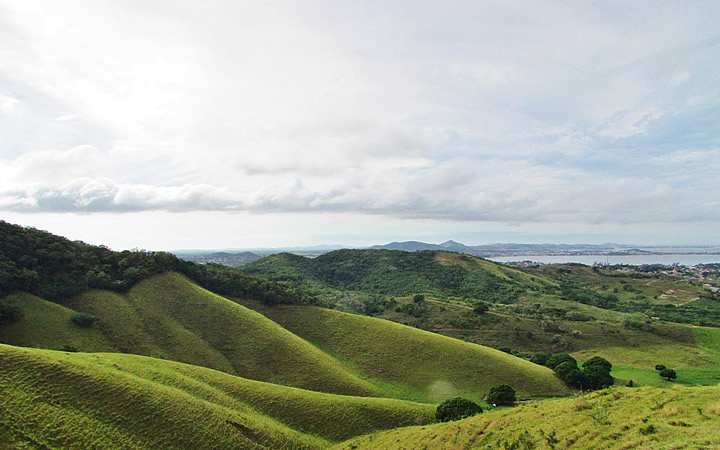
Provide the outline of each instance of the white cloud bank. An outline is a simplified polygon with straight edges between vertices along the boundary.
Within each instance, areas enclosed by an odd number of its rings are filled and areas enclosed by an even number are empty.
[[[578,233],[585,228],[665,223],[675,227],[678,238],[691,223],[719,221],[720,67],[719,9],[698,4],[691,8],[673,2],[581,4],[562,2],[403,3],[273,2],[72,1],[0,1],[0,210],[28,217],[48,213],[92,214],[140,212],[207,212],[269,214],[317,213],[319,228],[330,214],[367,214],[381,227],[384,218],[463,222],[477,228],[524,224],[528,229],[546,224],[575,224]],[[710,233],[700,239],[717,240]]]

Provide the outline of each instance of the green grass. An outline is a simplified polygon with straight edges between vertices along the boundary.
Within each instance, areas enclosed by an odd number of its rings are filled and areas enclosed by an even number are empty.
[[[337,449],[399,449],[428,448],[436,449],[483,448],[634,448],[668,449],[681,448],[714,448],[720,440],[720,387],[694,387],[675,386],[668,389],[646,388],[615,388],[594,393],[575,399],[548,400],[482,414],[462,421],[397,429],[355,438],[338,445]]]
[[[671,365],[667,366],[673,368],[676,372],[678,378],[674,381],[670,382],[659,376],[659,372],[652,367],[644,368],[619,364],[613,366],[611,375],[616,378],[617,385],[625,385],[628,380],[632,380],[635,386],[649,386],[662,387],[666,388],[675,384],[690,386],[711,386],[720,384],[720,370],[716,367],[685,367],[679,368]]]
[[[694,327],[693,329],[695,336],[697,346],[706,350],[714,352],[720,355],[720,328],[698,327]]]
[[[425,402],[437,402],[456,395],[480,401],[493,385],[501,383],[511,384],[522,397],[564,395],[570,392],[550,370],[496,350],[383,320],[314,307],[288,306],[265,308],[255,304],[264,313],[279,324],[345,363],[352,372],[361,374],[381,389],[385,396]]]
[[[84,351],[115,351],[114,345],[95,327],[83,328],[71,322],[71,318],[76,311],[60,305],[46,301],[33,295],[23,293],[7,296],[6,299],[14,304],[21,305],[24,313],[22,319],[16,322],[9,324],[0,325],[0,342],[29,347],[38,347],[58,350],[64,345],[68,345]]]
[[[573,353],[574,357],[580,361],[586,360],[596,355],[604,357],[614,364],[631,365],[637,367],[654,369],[655,365],[661,364],[673,368],[693,368],[697,367],[710,368],[720,368],[720,354],[709,351],[703,348],[687,345],[646,345],[637,347],[608,347],[582,351]]]
[[[426,423],[433,421],[434,407],[398,400],[354,397],[320,393],[244,379],[201,367],[133,355],[97,353],[67,353],[0,345],[0,384],[3,394],[0,398],[0,446],[4,447],[157,448],[173,447],[191,448],[320,448],[350,437],[392,427]]]
[[[371,385],[346,371],[338,361],[258,313],[199,287],[181,275],[169,273],[151,278],[140,283],[123,296],[105,291],[92,291],[76,297],[71,303],[74,309],[96,315],[100,319],[96,325],[121,351],[165,358],[216,369],[248,378],[319,391],[355,395],[378,395],[379,391]]]

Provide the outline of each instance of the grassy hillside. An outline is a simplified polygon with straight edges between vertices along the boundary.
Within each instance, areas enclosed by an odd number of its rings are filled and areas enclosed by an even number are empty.
[[[169,359],[216,369],[248,378],[319,391],[352,395],[377,396],[381,392],[369,383],[350,373],[335,359],[258,313],[199,287],[182,276],[170,273],[153,277],[140,283],[124,295],[106,291],[90,291],[75,297],[65,307],[25,294],[11,296],[9,300],[24,307],[24,316],[16,323],[0,325],[0,342],[15,345],[40,347],[58,350],[67,344],[80,351],[118,351]],[[70,319],[77,311],[96,316],[98,320],[92,327],[84,328],[73,324]]]
[[[610,361],[613,365],[612,375],[617,378],[619,383],[623,384],[628,380],[633,380],[634,385],[642,385],[662,387],[667,387],[668,383],[661,377],[655,369],[656,365],[661,364],[674,369],[678,376],[676,383],[690,386],[699,385],[715,385],[720,384],[720,329],[696,327],[691,329],[694,333],[694,345],[686,344],[657,344],[609,346],[576,352],[572,355],[579,360],[584,360],[596,355],[602,356]]]
[[[124,296],[103,292],[90,292],[74,299],[71,305],[78,310],[96,315],[99,319],[98,326],[110,340],[120,337],[126,351],[141,353],[144,348],[151,351],[147,354],[213,368],[248,378],[320,391],[356,395],[377,395],[378,391],[372,386],[349,373],[334,359],[260,314],[201,288],[180,275],[171,273],[157,276],[139,283]]]
[[[281,306],[261,309],[266,315],[284,327],[342,361],[354,372],[363,374],[372,382],[381,388],[386,396],[424,402],[437,402],[456,394],[479,401],[494,384],[509,383],[523,396],[544,396],[568,394],[568,390],[550,370],[496,350],[378,319],[315,307],[297,306]]]
[[[319,393],[243,379],[205,368],[133,355],[68,353],[15,347],[0,344],[0,384],[3,394],[0,398],[0,446],[6,447],[147,448],[173,447],[188,448],[319,448],[350,437],[392,427],[432,422],[434,407],[397,400],[351,397]]]
[[[543,281],[518,270],[472,256],[440,251],[409,252],[386,250],[338,250],[312,259],[286,254],[273,255],[242,267],[242,271],[249,274],[263,276],[272,280],[302,281],[335,289],[360,291],[392,295],[410,295],[420,293],[448,296],[502,300],[509,298],[524,290],[543,286]]]
[[[620,388],[600,391],[575,399],[550,400],[482,414],[462,421],[392,430],[356,438],[338,445],[337,449],[404,449],[427,448],[437,449],[504,448],[528,449],[533,448],[641,448],[664,449],[687,448],[716,448],[720,439],[720,387],[689,388],[678,386],[670,389],[646,388]]]
[[[84,328],[74,324],[70,318],[77,312],[66,307],[50,302],[29,294],[21,293],[7,296],[3,300],[8,303],[20,306],[23,311],[23,316],[19,321],[6,324],[0,324],[0,342],[29,347],[49,348],[58,350],[65,346],[69,346],[87,351],[114,351],[115,347],[97,328]]]

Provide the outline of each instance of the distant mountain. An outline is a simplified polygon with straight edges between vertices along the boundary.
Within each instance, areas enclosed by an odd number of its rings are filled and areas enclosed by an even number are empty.
[[[187,253],[177,252],[176,255],[184,260],[202,264],[213,263],[234,267],[244,265],[258,260],[262,258],[262,256],[252,252],[246,251],[239,252],[217,251],[210,253]]]
[[[375,245],[370,249],[381,249],[411,251],[436,250],[448,251],[467,254],[475,256],[484,257],[550,255],[586,254],[636,254],[641,251],[637,249],[627,249],[626,247],[611,243],[598,245],[590,244],[530,244],[500,243],[484,245],[470,246],[450,240],[440,244],[431,244],[417,241],[395,242],[383,245]]]

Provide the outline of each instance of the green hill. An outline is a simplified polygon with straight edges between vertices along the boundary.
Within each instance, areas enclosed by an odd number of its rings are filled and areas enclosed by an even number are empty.
[[[720,387],[689,388],[677,386],[669,389],[647,388],[619,388],[600,391],[575,399],[548,400],[485,413],[456,422],[404,428],[382,432],[356,438],[338,445],[337,449],[409,449],[422,448],[443,449],[500,448],[511,449],[554,448],[603,448],[614,449],[645,448],[649,449],[716,448],[720,440]]]
[[[492,385],[502,383],[510,384],[523,396],[544,396],[563,395],[570,392],[550,370],[499,351],[379,319],[308,306],[295,306],[263,307],[255,303],[256,307],[277,323],[345,363],[354,373],[362,373],[370,381],[381,388],[386,396],[424,402],[437,402],[456,395],[480,401]]]
[[[0,411],[0,447],[129,448],[320,448],[354,436],[392,427],[428,423],[433,420],[434,407],[398,400],[352,397],[319,393],[243,379],[213,370],[174,362],[133,355],[98,353],[70,353],[14,347],[0,344]]]
[[[309,282],[314,285],[343,290],[351,290],[392,295],[410,295],[420,293],[457,297],[478,298],[495,301],[507,299],[530,288],[540,288],[553,283],[526,274],[521,271],[472,256],[442,251],[409,252],[390,250],[340,250],[327,253],[312,259],[288,254],[272,255],[242,267],[244,273],[266,277],[271,280]]]
[[[379,395],[378,389],[345,370],[339,362],[260,314],[201,288],[180,275],[171,273],[157,276],[141,282],[124,295],[106,291],[89,291],[74,298],[64,307],[27,295],[14,296],[24,300],[25,312],[21,321],[0,326],[0,337],[4,343],[58,349],[67,344],[81,351],[115,351],[140,354],[179,361],[211,368],[253,379],[325,392],[369,396]],[[76,311],[93,315],[99,319],[91,328],[84,328],[73,324],[69,319]]]
[[[4,324],[0,324],[0,342],[21,346],[47,348],[59,350],[64,346],[68,346],[86,351],[115,351],[115,346],[96,327],[84,328],[74,324],[71,320],[76,311],[29,294],[20,293],[7,296],[2,300],[10,304],[18,305],[23,310],[23,317],[18,321]]]

